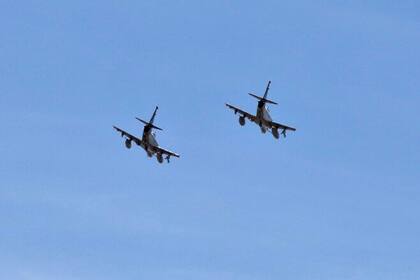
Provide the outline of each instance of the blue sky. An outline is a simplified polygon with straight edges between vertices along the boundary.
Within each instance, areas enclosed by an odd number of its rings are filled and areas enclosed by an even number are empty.
[[[18,1],[2,0],[0,5],[0,116],[2,121],[0,175],[0,278],[21,280],[150,279],[245,279],[420,279],[419,173],[420,159],[419,93],[420,5],[418,1],[113,1]],[[268,80],[273,80],[270,97],[280,103],[271,109],[274,120],[297,127],[298,131],[277,142],[269,135],[262,135],[256,126],[239,127],[236,117],[223,106],[226,101],[254,112],[256,103],[245,94],[251,91],[262,93]],[[148,118],[157,104],[161,107],[156,123],[165,129],[157,134],[161,145],[180,153],[182,158],[162,167],[139,149],[127,151],[112,124],[140,134],[141,127],[133,117]]]

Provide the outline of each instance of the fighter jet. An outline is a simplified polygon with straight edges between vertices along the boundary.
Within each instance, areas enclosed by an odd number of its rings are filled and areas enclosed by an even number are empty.
[[[121,137],[125,137],[125,145],[127,149],[131,148],[133,142],[144,149],[150,158],[155,154],[159,163],[163,163],[165,156],[165,158],[169,164],[170,158],[171,156],[179,158],[180,156],[175,153],[160,147],[156,139],[156,135],[153,131],[153,129],[160,130],[162,131],[162,129],[154,125],[154,121],[157,113],[158,108],[157,106],[149,122],[147,122],[139,118],[135,118],[144,124],[143,134],[141,139],[115,126],[112,127],[121,134]]]
[[[281,130],[281,134],[286,138],[286,131],[296,131],[296,129],[279,123],[273,122],[268,110],[267,105],[268,104],[278,105],[279,104],[267,98],[271,83],[269,80],[264,96],[262,97],[258,96],[250,92],[249,95],[259,100],[256,115],[253,115],[236,107],[226,103],[226,105],[228,108],[233,110],[235,114],[240,114],[239,121],[240,125],[244,127],[246,119],[248,119],[256,124],[260,127],[262,133],[266,133],[270,129],[272,134],[276,139],[279,139],[279,129]]]

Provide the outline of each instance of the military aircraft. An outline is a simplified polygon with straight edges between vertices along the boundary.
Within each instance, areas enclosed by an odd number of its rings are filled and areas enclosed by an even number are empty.
[[[262,97],[258,96],[250,92],[249,95],[259,100],[256,115],[253,115],[236,107],[226,103],[226,105],[228,108],[233,110],[235,114],[240,114],[239,121],[240,125],[243,126],[245,125],[246,118],[255,123],[260,127],[262,133],[266,133],[268,129],[272,131],[271,132],[276,139],[279,139],[280,134],[279,129],[281,130],[281,134],[286,138],[286,131],[296,131],[296,129],[279,123],[273,122],[268,110],[266,104],[278,105],[279,104],[267,98],[271,83],[269,80],[264,96]]]
[[[180,156],[175,153],[165,149],[159,146],[158,142],[156,140],[156,136],[152,129],[161,130],[162,132],[162,129],[154,125],[154,122],[158,108],[157,106],[149,122],[147,122],[139,118],[135,118],[144,124],[143,135],[141,139],[115,126],[112,127],[121,134],[121,137],[125,137],[125,144],[126,148],[130,149],[133,142],[144,149],[150,158],[155,154],[159,163],[163,163],[164,157],[169,164],[171,156],[179,158]]]

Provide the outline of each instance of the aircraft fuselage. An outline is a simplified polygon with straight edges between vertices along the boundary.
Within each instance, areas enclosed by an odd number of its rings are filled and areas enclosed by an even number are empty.
[[[159,145],[156,139],[156,135],[152,132],[152,128],[151,127],[146,125],[143,131],[143,135],[142,138],[143,142],[145,145],[145,147],[143,147],[149,155],[153,155],[155,152],[153,148],[154,147],[158,147]]]
[[[257,119],[256,123],[262,128],[267,129],[271,127],[268,123],[273,121],[264,102],[260,101],[258,104],[256,116]]]

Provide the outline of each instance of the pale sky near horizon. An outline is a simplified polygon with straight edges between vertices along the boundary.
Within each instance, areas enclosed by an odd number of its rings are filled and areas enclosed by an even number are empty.
[[[217,279],[372,280],[416,280],[420,278],[420,116],[418,107],[420,103],[420,1],[189,1],[103,1],[1,0],[0,6],[0,116],[2,123],[0,151],[0,279],[19,280],[112,280],[116,279],[197,280]],[[296,127],[297,131],[277,141],[269,134],[263,136],[255,125],[240,127],[236,116],[224,106],[225,101],[254,113],[256,104],[247,92],[263,93],[268,80],[273,80],[269,97],[280,105],[270,107],[272,116],[276,121]],[[139,135],[142,128],[134,117],[149,118],[156,104],[161,107],[155,123],[165,130],[157,133],[160,145],[182,154],[168,165],[160,165],[139,149],[127,150],[112,124]]]

